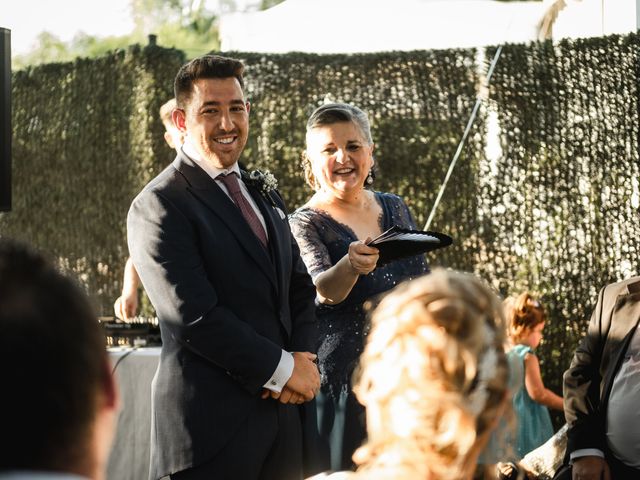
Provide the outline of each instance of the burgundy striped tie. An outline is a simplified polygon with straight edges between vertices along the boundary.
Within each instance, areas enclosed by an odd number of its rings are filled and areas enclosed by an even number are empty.
[[[234,171],[225,175],[220,175],[219,177],[226,187],[231,197],[240,210],[243,216],[256,236],[257,236],[265,248],[267,247],[267,237],[263,226],[254,210],[248,201],[244,196],[241,191],[238,179]]]

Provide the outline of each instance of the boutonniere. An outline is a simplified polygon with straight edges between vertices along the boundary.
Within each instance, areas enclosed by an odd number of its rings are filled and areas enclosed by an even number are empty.
[[[275,207],[276,203],[272,197],[273,192],[277,189],[278,182],[274,175],[268,171],[254,170],[250,172],[242,172],[243,179],[246,184],[256,189]]]

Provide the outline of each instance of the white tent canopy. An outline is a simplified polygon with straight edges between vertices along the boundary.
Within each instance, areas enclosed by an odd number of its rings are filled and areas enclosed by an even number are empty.
[[[346,53],[425,49],[468,48],[507,43],[526,43],[537,39],[537,27],[553,0],[512,2],[503,2],[491,0],[288,0],[264,11],[224,15],[220,21],[221,51],[236,51],[282,53],[293,51],[316,53]],[[559,13],[553,38],[600,35],[610,33],[624,33],[636,30],[640,0],[566,0],[566,8]]]
[[[472,47],[510,42],[528,42],[536,37],[536,25],[544,15],[542,2],[504,2],[485,0],[288,0],[265,11],[224,15],[220,22],[221,50],[226,51],[248,51],[282,53],[292,51],[323,53],[377,52],[381,51]]]

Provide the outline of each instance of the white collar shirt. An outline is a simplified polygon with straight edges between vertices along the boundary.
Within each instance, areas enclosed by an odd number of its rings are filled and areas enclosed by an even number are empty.
[[[234,172],[238,175],[239,183],[242,194],[249,203],[259,219],[268,238],[268,230],[263,216],[255,201],[249,192],[241,177],[240,168],[237,162],[227,169],[221,169],[214,166],[204,160],[187,138],[182,146],[182,152],[191,159],[210,176],[225,193],[231,199],[229,191],[219,177]]]

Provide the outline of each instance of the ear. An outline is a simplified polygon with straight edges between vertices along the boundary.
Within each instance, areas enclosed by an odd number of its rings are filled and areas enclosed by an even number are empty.
[[[176,147],[173,141],[173,139],[171,135],[168,131],[165,131],[164,134],[164,138],[167,144],[173,149],[177,148]]]
[[[245,103],[246,109],[247,114],[249,114],[251,105],[250,106],[250,102],[246,101],[248,102]]]
[[[186,133],[186,115],[184,110],[176,108],[172,113],[172,120],[174,124],[182,133]]]

